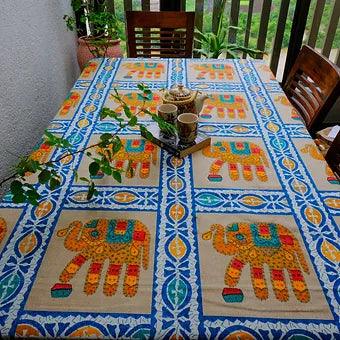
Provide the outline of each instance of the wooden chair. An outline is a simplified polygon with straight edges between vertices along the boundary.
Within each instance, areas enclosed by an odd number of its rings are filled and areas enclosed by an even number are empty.
[[[340,180],[340,131],[335,138],[326,154],[325,158],[328,163],[330,167],[333,171],[338,177]]]
[[[318,53],[309,46],[304,45],[299,54],[296,61],[289,74],[284,89],[286,94],[292,103],[299,112],[305,122],[307,129],[314,138],[316,131],[323,129],[321,124],[331,108],[340,94],[340,69],[326,58]]]
[[[126,11],[126,18],[127,22],[128,54],[129,57],[155,57],[178,58],[187,58],[192,57],[195,12],[154,12]]]

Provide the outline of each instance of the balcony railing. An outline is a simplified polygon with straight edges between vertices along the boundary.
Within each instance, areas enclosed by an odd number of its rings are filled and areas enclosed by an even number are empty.
[[[340,11],[340,0],[227,0],[224,15],[229,26],[238,26],[244,28],[240,31],[230,28],[228,38],[228,42],[234,42],[266,51],[269,66],[274,74],[284,81],[303,43],[319,48],[324,55],[340,66],[340,31],[338,26]],[[217,31],[218,17],[222,0],[179,0],[181,10],[196,11],[195,23],[197,28],[204,31],[210,30]],[[108,8],[123,20],[125,10],[159,10],[159,0],[106,0]],[[174,2],[173,0],[166,3]]]

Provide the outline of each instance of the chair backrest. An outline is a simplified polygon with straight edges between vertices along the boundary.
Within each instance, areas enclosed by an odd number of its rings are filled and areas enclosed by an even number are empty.
[[[325,157],[326,160],[333,171],[340,179],[340,132],[339,132],[332,143]]]
[[[127,22],[128,54],[129,57],[148,57],[187,58],[192,57],[195,12],[170,12],[172,11],[160,12],[126,11],[126,17]]]
[[[301,50],[294,65],[289,74],[284,89],[288,97],[292,103],[299,112],[305,122],[307,129],[314,138],[316,131],[323,129],[321,125],[330,109],[334,104],[337,98],[340,94],[340,69],[334,64],[326,58],[308,46],[304,45]]]

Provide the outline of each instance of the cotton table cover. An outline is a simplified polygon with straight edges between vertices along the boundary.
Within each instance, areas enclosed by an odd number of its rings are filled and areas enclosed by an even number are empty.
[[[194,338],[245,339],[331,339],[339,336],[339,260],[340,186],[311,139],[297,113],[291,105],[267,66],[261,61],[234,60],[165,59],[94,59],[86,67],[48,128],[50,132],[67,139],[79,149],[98,141],[101,133],[118,131],[114,119],[99,120],[100,109],[105,106],[123,112],[112,95],[115,87],[134,112],[143,103],[136,86],[140,82],[147,84],[153,92],[146,104],[153,113],[161,102],[160,90],[179,83],[209,95],[200,116],[200,129],[212,137],[211,146],[180,161],[141,137],[137,128],[131,127],[119,133],[124,145],[114,159],[117,168],[126,169],[129,160],[135,170],[132,176],[124,172],[121,184],[99,173],[94,179],[100,195],[86,201],[87,186],[75,181],[74,169],[78,169],[79,177],[87,174],[89,159],[81,154],[66,158],[57,166],[63,185],[54,191],[39,188],[42,198],[38,207],[12,203],[10,194],[6,195],[0,205],[1,258],[0,263],[0,315],[1,335],[54,337],[165,338],[177,339]],[[42,161],[55,159],[64,152],[41,143],[31,156]],[[150,122],[148,116],[140,116],[141,121]],[[28,180],[34,182],[33,174]]]

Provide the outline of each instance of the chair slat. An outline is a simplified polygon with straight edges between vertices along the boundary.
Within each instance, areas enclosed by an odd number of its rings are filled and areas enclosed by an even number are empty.
[[[329,23],[327,32],[326,37],[322,51],[322,54],[327,57],[329,57],[332,47],[338,25],[340,14],[340,0],[335,0],[331,17]]]
[[[262,50],[266,49],[265,48],[266,39],[268,30],[268,26],[270,13],[271,10],[272,0],[264,0],[261,15],[259,32],[257,44],[257,49]],[[259,54],[258,53],[257,58],[263,58],[263,54]]]
[[[270,68],[274,75],[276,75],[280,57],[282,44],[284,36],[284,34],[288,12],[290,1],[291,0],[282,0],[281,3],[278,21],[277,28],[274,40],[270,64]]]
[[[143,11],[150,11],[150,0],[141,0],[141,6]]]
[[[310,34],[308,40],[308,45],[314,48],[316,44],[317,39],[323,13],[326,1],[327,0],[318,0],[316,3],[315,11],[314,12],[312,24]]]
[[[284,86],[284,90],[291,101],[304,119],[308,130],[314,138],[317,131],[323,129],[321,124],[340,94],[340,69],[326,58],[308,46],[304,45],[301,50],[294,65],[288,75],[287,81]]]

